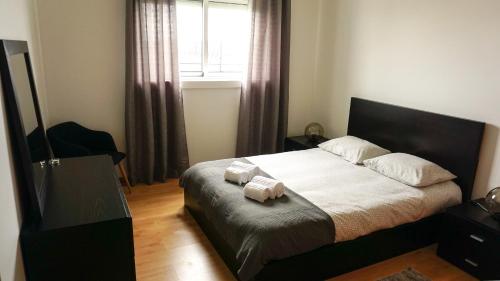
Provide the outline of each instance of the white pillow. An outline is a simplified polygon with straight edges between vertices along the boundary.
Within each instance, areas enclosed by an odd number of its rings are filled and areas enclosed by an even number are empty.
[[[355,164],[361,164],[364,160],[383,155],[390,153],[391,152],[367,141],[353,136],[346,136],[338,138],[319,144],[318,147],[324,150],[341,156],[346,160]]]
[[[416,187],[422,187],[454,179],[457,177],[447,170],[434,163],[410,154],[400,153],[394,153],[367,160],[363,162],[365,166],[381,174],[408,185]]]

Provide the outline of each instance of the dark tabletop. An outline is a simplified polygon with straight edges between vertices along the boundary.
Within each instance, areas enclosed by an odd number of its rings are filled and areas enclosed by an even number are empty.
[[[500,235],[500,223],[492,218],[489,214],[484,211],[479,207],[468,201],[467,203],[453,207],[448,209],[447,212],[448,213],[461,218],[467,219],[467,220],[480,225],[486,227]],[[484,204],[484,199],[480,199],[475,201],[477,201]]]
[[[113,163],[110,156],[105,155],[95,156],[61,159],[61,165],[52,168],[50,172],[45,208],[42,220],[38,230],[47,230],[80,225],[94,223],[123,218],[129,216],[128,209],[126,206],[126,201],[118,184]]]
[[[287,138],[298,143],[311,146],[313,147],[317,146],[317,145],[329,140],[330,139],[320,136],[319,136],[317,141],[311,141],[305,136],[292,136],[294,137],[289,137]]]

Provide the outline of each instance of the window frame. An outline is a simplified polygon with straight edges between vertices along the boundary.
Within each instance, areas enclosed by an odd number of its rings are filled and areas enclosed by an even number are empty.
[[[201,77],[207,77],[208,72],[206,71],[208,66],[208,58],[209,54],[208,49],[208,17],[209,0],[202,0],[202,7],[203,13],[202,11],[203,18],[202,22],[203,24],[202,43],[203,47],[202,56],[202,68]]]
[[[214,72],[212,73],[207,71],[209,63],[208,61],[209,57],[209,39],[208,35],[209,31],[208,19],[209,11],[209,2],[216,3],[227,4],[242,5],[249,6],[249,0],[199,0],[202,5],[202,30],[202,50],[201,71],[199,75],[187,74],[190,72],[184,72],[180,71],[180,76],[181,80],[193,81],[194,80],[200,80],[215,79],[220,78],[224,80],[241,80],[244,72],[243,68],[241,72],[230,73],[232,72],[222,72],[218,73]]]

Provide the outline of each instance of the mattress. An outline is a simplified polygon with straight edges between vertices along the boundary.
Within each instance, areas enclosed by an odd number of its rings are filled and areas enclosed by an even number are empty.
[[[188,196],[187,205],[191,205],[192,209],[196,214],[196,209],[201,209],[206,223],[210,225],[217,235],[230,249],[235,258],[234,265],[240,280],[250,280],[269,262],[299,255],[334,243],[335,227],[331,217],[321,209],[306,199],[288,189],[286,196],[273,200],[267,200],[263,203],[246,198],[243,194],[243,187],[224,180],[225,169],[230,166],[233,161],[247,161],[241,157],[237,159],[227,159],[198,163],[184,172],[179,181],[181,187],[185,188],[185,192]]]
[[[412,187],[377,173],[361,165],[355,165],[331,153],[317,148],[313,149],[249,157],[245,158],[260,167],[263,171],[271,176],[284,182],[285,186],[305,198],[328,214],[332,219],[335,225],[335,242],[352,240],[379,230],[390,228],[403,224],[413,222],[437,213],[448,207],[461,203],[461,190],[454,182],[450,181],[421,188]]]

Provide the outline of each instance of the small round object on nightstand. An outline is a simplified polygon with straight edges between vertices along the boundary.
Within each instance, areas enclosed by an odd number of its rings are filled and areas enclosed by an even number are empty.
[[[486,207],[493,218],[499,222],[500,222],[500,187],[497,187],[493,189],[486,195],[485,202]]]
[[[308,124],[305,129],[304,135],[310,140],[308,141],[314,142],[312,143],[319,141],[319,138],[324,136],[324,128],[318,123],[314,122],[309,124]]]

